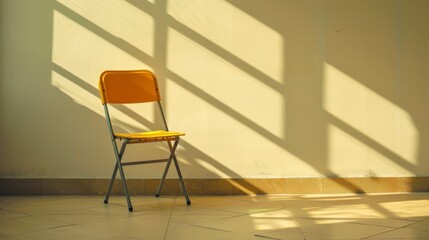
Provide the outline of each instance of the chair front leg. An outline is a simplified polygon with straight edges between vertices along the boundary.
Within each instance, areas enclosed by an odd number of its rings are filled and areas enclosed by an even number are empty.
[[[173,158],[175,156],[174,153],[177,147],[179,142],[179,137],[174,143],[174,145],[172,146],[170,141],[168,141],[168,143],[170,151],[170,155],[168,159],[167,163],[162,176],[161,181],[157,189],[156,193],[156,197],[159,197],[163,186],[165,181],[165,179],[169,170],[170,165]]]
[[[126,198],[129,211],[132,212],[133,210],[126,182],[125,173],[124,175],[123,167],[121,163],[122,157],[124,153],[127,144],[130,140],[129,139],[125,139],[121,146],[121,150],[119,153],[118,150],[116,140],[112,140],[112,145],[113,145],[116,162],[114,173],[113,175],[116,177],[116,172],[118,169],[120,174],[123,187],[123,188]],[[114,179],[112,175],[112,177],[110,186],[111,184],[112,186]]]
[[[113,187],[115,178],[116,178],[117,173],[118,169],[118,162],[116,161],[114,169],[112,175],[108,190],[105,198],[104,203],[107,204]],[[122,145],[121,150],[119,153],[119,162],[121,162],[125,150],[125,146],[127,145]],[[117,149],[117,145],[115,140],[113,138],[112,141],[114,141],[113,146],[115,154],[115,157],[116,155]],[[116,148],[116,152],[115,150]],[[116,156],[115,158],[116,160]]]

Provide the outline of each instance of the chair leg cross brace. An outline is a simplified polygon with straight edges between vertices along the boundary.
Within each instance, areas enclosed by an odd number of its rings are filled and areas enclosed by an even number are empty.
[[[182,191],[186,199],[187,205],[191,205],[191,202],[188,195],[180,169],[175,153],[177,147],[180,139],[178,138],[174,143],[173,147],[171,143],[172,142],[168,142],[169,148],[171,153],[166,166],[160,183],[156,192],[156,197],[159,197],[160,195],[161,190],[165,181],[165,179],[170,167],[171,161],[174,161],[174,163],[179,179]]]

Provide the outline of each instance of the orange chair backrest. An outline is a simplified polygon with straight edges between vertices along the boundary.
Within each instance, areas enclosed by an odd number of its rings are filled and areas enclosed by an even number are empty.
[[[156,76],[151,71],[145,70],[133,70],[131,71],[106,71],[101,74],[99,84],[99,88],[101,99],[103,104],[110,103],[126,104],[127,103],[138,103],[147,102],[160,101],[160,96]]]

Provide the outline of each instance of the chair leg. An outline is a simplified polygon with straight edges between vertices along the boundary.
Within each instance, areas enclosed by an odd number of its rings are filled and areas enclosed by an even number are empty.
[[[165,168],[159,185],[156,192],[156,197],[159,197],[164,183],[165,181],[166,176],[169,170],[170,165],[174,155],[174,153],[178,145],[179,140],[176,140],[173,146],[172,147],[171,142],[168,142],[168,143],[170,150],[170,155],[169,157]]]
[[[105,201],[105,203],[107,198],[108,200],[108,195],[110,194],[111,188],[112,187],[117,170],[119,169],[119,171],[121,179],[123,186],[123,188],[126,198],[129,211],[132,212],[133,210],[126,182],[126,180],[125,176],[121,162],[126,146],[129,141],[129,139],[125,139],[121,147],[121,150],[119,154],[118,151],[117,145],[115,140],[112,140],[116,161],[116,164],[114,172],[111,181],[108,194],[106,197]]]
[[[127,186],[126,181],[125,175],[121,164],[119,162],[119,170],[121,177],[122,182],[124,191],[125,193],[126,198],[129,211],[130,212],[134,211],[133,210],[133,209],[130,198]]]
[[[116,162],[111,179],[107,193],[105,197],[104,203],[107,204],[109,199],[110,194],[114,183],[114,179],[115,180],[118,168],[118,164]]]
[[[186,187],[182,176],[178,162],[176,157],[174,154],[173,158],[176,169],[179,179],[182,190],[183,193],[186,199],[187,206],[188,205],[192,204],[191,203]]]
[[[174,165],[175,165],[182,191],[186,199],[187,205],[190,205],[191,203],[185,184],[181,173],[179,165],[177,159],[175,155],[175,151],[178,145],[179,141],[179,139],[175,141],[174,146],[171,145],[171,142],[168,142],[170,150],[171,153],[165,169],[160,183],[157,190],[156,195],[156,197],[159,197],[162,188],[167,174],[172,160],[174,161]]]
[[[166,176],[169,170],[169,169],[172,159],[169,159],[164,170],[160,183],[158,186],[157,190],[155,195],[157,196],[155,197],[159,197],[164,183],[165,181]]]

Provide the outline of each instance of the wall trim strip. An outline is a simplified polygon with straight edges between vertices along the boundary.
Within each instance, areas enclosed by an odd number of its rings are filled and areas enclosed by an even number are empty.
[[[190,195],[236,195],[289,194],[328,194],[351,193],[375,193],[398,192],[429,192],[429,177],[366,177],[364,178],[284,178],[254,179],[189,179],[185,180],[188,191]],[[43,179],[5,178],[0,180],[0,195],[105,195],[110,179]],[[159,179],[128,179],[127,181],[129,190],[131,195],[154,195],[159,182]],[[161,195],[181,195],[181,190],[179,184],[178,179],[167,179],[164,185]],[[122,189],[119,178],[114,184],[113,195],[123,195]]]

